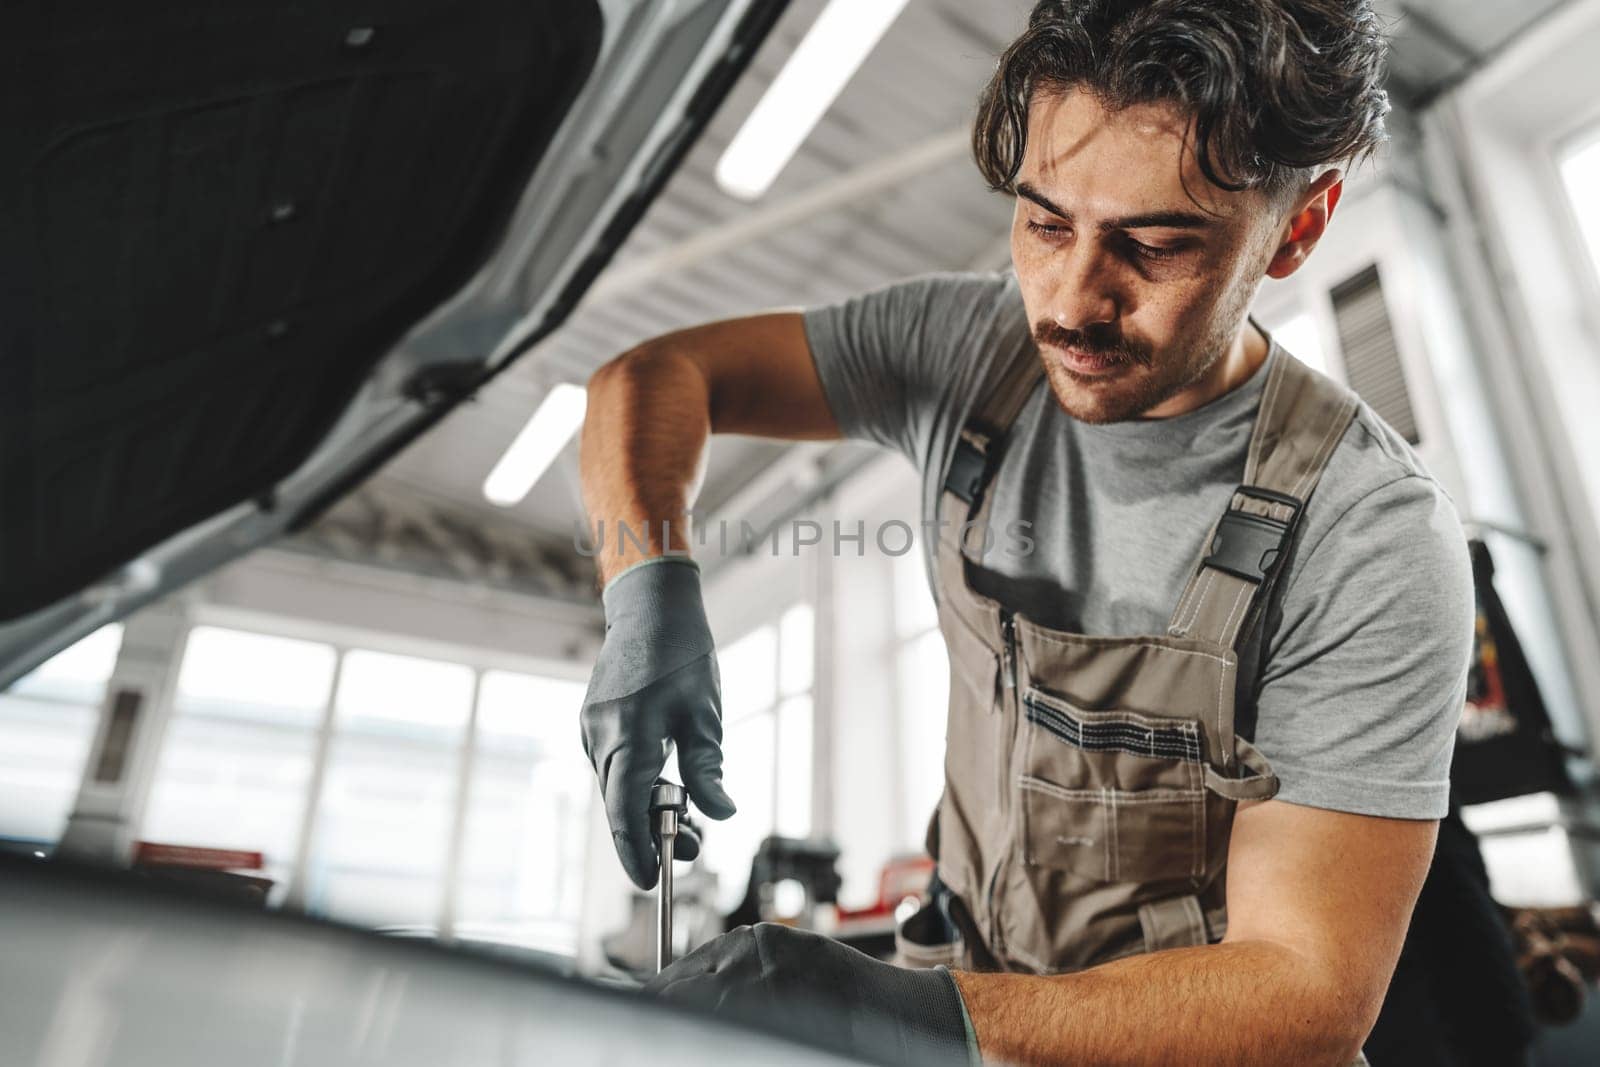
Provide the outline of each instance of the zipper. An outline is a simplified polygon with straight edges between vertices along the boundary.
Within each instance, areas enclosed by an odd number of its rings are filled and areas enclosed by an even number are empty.
[[[999,614],[1003,641],[1001,711],[996,723],[997,727],[1005,726],[1010,711],[1010,728],[1002,745],[997,737],[995,748],[997,767],[997,800],[1005,811],[1008,824],[1014,824],[1017,813],[1008,788],[1009,772],[1015,747],[1017,714],[1020,710],[1015,704],[1018,676],[1014,616],[1012,612],[1002,609]],[[987,888],[990,938],[998,954],[1004,955],[1004,938],[1000,922],[1001,902],[998,891],[1001,878],[1010,861],[1010,853],[1008,849],[1002,851],[993,867]],[[1016,836],[1014,832],[1006,835],[1014,848]]]
[[[1003,683],[1006,690],[1014,690],[1017,683],[1017,671],[1014,618],[1010,611],[1001,610],[1000,618],[1004,648],[1003,653]]]

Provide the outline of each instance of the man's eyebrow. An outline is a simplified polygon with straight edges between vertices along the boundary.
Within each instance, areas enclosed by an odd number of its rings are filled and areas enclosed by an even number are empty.
[[[1017,194],[1037,204],[1058,217],[1070,220],[1072,215],[1052,202],[1043,194],[1026,182],[1022,182],[1016,188]]]
[[[1210,228],[1214,220],[1197,213],[1178,210],[1169,210],[1130,215],[1103,221],[1097,225],[1102,231],[1147,228],[1199,229]]]
[[[1102,221],[1096,227],[1103,232],[1131,229],[1153,228],[1191,229],[1195,230],[1211,228],[1215,220],[1203,214],[1179,210],[1164,210],[1124,216]],[[1037,204],[1053,214],[1064,219],[1071,220],[1072,215],[1054,203],[1038,190],[1024,181],[1016,187],[1017,194]]]

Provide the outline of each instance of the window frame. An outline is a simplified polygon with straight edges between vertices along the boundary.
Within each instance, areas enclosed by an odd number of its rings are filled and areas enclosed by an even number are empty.
[[[590,674],[587,664],[509,655],[493,650],[454,645],[314,621],[273,616],[208,605],[195,605],[187,620],[183,639],[176,644],[174,670],[180,671],[194,629],[209,627],[268,637],[308,641],[332,650],[334,662],[327,693],[313,729],[312,766],[302,798],[303,815],[296,831],[288,878],[278,906],[282,911],[307,911],[307,877],[334,743],[339,731],[338,702],[347,656],[353,652],[370,652],[431,660],[468,668],[471,673],[468,714],[462,729],[454,771],[449,833],[440,872],[440,906],[430,923],[433,938],[445,943],[455,940],[463,875],[464,829],[479,750],[478,723],[484,675],[493,670],[569,682],[586,682]],[[173,714],[177,714],[177,694],[174,690]],[[145,813],[140,811],[141,834]]]
[[[743,711],[736,720],[725,719],[724,731],[770,716],[772,739],[765,778],[769,785],[769,803],[773,821],[761,834],[762,838],[780,832],[781,782],[788,780],[780,767],[779,752],[783,735],[782,716],[785,705],[802,698],[810,702],[810,753],[805,776],[810,782],[806,835],[815,836],[821,821],[816,786],[819,749],[819,711],[817,658],[823,635],[814,596],[802,595],[786,598],[776,609],[764,609],[741,618],[733,638],[718,642],[718,654],[764,629],[771,629],[773,642],[771,699]],[[806,608],[810,616],[809,636],[812,665],[806,686],[785,691],[783,673],[785,642],[782,623],[790,611]],[[724,872],[735,878],[740,874]],[[724,702],[727,696],[724,679]]]
[[[126,632],[125,623],[114,621],[102,625],[17,679],[14,684],[0,691],[0,700],[15,700],[49,708],[51,714],[76,714],[83,718],[83,752],[77,771],[65,793],[68,798],[60,829],[54,838],[14,836],[8,831],[3,835],[13,841],[39,845],[35,855],[44,855],[47,849],[57,847],[71,819],[94,761],[101,717],[116,674],[116,666]],[[110,628],[116,631],[115,645],[108,668],[96,692],[72,695],[52,691],[48,686],[41,691],[30,690],[25,684],[56,657],[67,653]]]
[[[928,812],[911,811],[907,803],[911,781],[908,731],[910,710],[906,705],[907,688],[903,680],[908,672],[906,664],[913,648],[931,634],[940,633],[940,644],[945,645],[946,669],[948,673],[948,648],[941,633],[936,592],[930,584],[922,533],[919,528],[909,551],[896,556],[885,553],[882,557],[889,573],[888,638],[884,646],[886,662],[890,665],[890,691],[893,695],[894,787],[893,807],[899,824],[894,829],[895,840],[920,850],[923,846]],[[903,576],[908,581],[920,581],[933,606],[932,618],[923,625],[902,632],[901,619],[902,595],[897,587]],[[949,715],[947,695],[944,717]]]
[[[1550,199],[1557,224],[1553,227],[1557,240],[1570,260],[1579,287],[1586,299],[1581,302],[1581,310],[1596,345],[1600,345],[1600,285],[1600,236],[1592,249],[1584,236],[1576,205],[1562,173],[1564,160],[1588,148],[1600,153],[1600,108],[1544,138],[1544,149],[1535,168],[1537,180]]]

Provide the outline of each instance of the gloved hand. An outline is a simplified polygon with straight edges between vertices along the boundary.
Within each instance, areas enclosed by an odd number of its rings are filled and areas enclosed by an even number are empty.
[[[818,934],[769,923],[736,928],[666,968],[645,986],[645,991],[675,1002],[727,1014],[851,1056],[887,1063],[971,1065],[979,1062],[960,992],[947,969],[907,970],[875,959]]]
[[[665,557],[633,566],[611,580],[602,591],[607,633],[589,684],[580,717],[585,750],[598,776],[614,842],[625,872],[642,890],[653,887],[658,876],[658,854],[647,816],[651,790],[664,766],[671,742],[676,742],[679,768],[691,801],[711,819],[725,819],[736,811],[722,784],[720,682],[714,649],[702,601],[698,566],[683,557]],[[677,858],[692,859],[699,849],[692,834],[678,841]]]

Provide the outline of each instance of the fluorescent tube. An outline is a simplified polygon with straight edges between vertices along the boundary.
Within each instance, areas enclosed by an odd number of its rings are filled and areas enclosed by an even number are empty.
[[[724,191],[740,199],[755,200],[766,192],[903,9],[909,0],[831,0],[769,87],[719,161],[716,171],[717,182]]]
[[[582,424],[586,409],[586,390],[578,385],[565,383],[554,386],[484,482],[483,493],[490,502],[501,507],[511,507],[520,503],[551,465]]]

